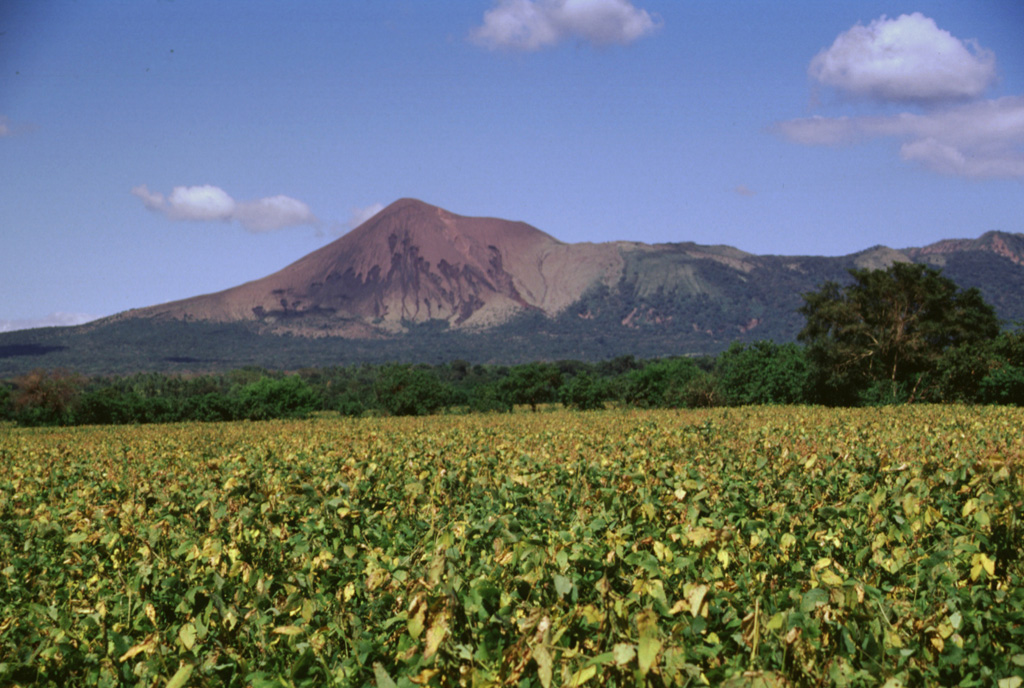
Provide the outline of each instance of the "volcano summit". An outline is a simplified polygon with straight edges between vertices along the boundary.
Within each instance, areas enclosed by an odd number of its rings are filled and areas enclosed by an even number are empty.
[[[272,331],[285,331],[303,335],[329,335],[361,338],[401,332],[407,325],[440,320],[455,328],[478,329],[498,325],[527,310],[556,316],[596,284],[614,284],[624,266],[617,244],[566,244],[527,224],[491,218],[467,218],[413,199],[400,199],[343,237],[269,276],[223,291],[123,313],[116,318],[167,318],[194,321],[257,321]]]

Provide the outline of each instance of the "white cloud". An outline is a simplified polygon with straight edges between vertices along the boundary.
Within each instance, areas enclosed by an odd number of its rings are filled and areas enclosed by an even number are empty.
[[[881,137],[891,137],[900,141],[900,155],[902,159],[918,163],[938,173],[970,177],[1024,177],[1024,95],[977,102],[925,112],[921,114],[907,113],[878,117],[834,118],[816,117],[786,121],[776,125],[776,131],[791,141],[807,145],[840,144]]]
[[[929,103],[976,98],[992,83],[996,75],[994,54],[971,41],[962,41],[936,25],[935,20],[918,13],[891,19],[883,16],[867,25],[858,25],[839,35],[829,49],[821,51],[811,62],[808,71],[813,79],[852,95],[883,101],[914,103]]]
[[[31,319],[22,319],[0,320],[0,332],[6,332],[45,327],[60,327],[77,325],[92,321],[102,316],[80,313],[55,312],[41,318]]]
[[[359,226],[369,220],[381,211],[385,207],[379,203],[374,203],[372,205],[360,208],[353,208],[351,214],[348,224],[351,229]]]
[[[12,135],[12,131],[9,125],[6,117],[0,116],[0,138]]]
[[[850,143],[857,139],[862,137],[861,129],[862,121],[845,117],[832,118],[819,116],[790,120],[777,123],[772,127],[774,131],[793,142],[805,145],[832,145]]]
[[[212,221],[230,221],[235,211],[235,201],[223,190],[218,187],[208,185],[187,187],[175,187],[167,201],[167,216],[173,220]]]
[[[497,5],[485,13],[483,24],[472,31],[470,37],[474,43],[492,49],[534,51],[555,45],[564,40],[572,38],[581,39],[595,45],[628,44],[656,30],[660,24],[646,11],[637,8],[628,0],[498,0]]]
[[[145,207],[152,211],[159,212],[163,212],[166,206],[166,200],[162,194],[158,192],[150,192],[147,186],[143,184],[135,187],[131,190],[131,193],[142,200]]]
[[[920,111],[878,116],[809,117],[775,123],[773,131],[791,141],[805,145],[828,145],[849,144],[883,137],[898,140],[900,157],[937,173],[974,178],[1024,177],[1024,95],[985,100],[979,97],[995,78],[995,56],[972,41],[966,43],[939,29],[933,20],[917,12],[890,20],[884,16],[865,27],[858,25],[838,37],[831,48],[818,54],[810,63],[809,72],[816,79],[848,93],[884,103],[901,103],[925,106]]]
[[[247,230],[259,232],[269,231],[289,226],[308,225],[317,225],[319,221],[306,204],[293,198],[281,195],[270,197],[248,202],[239,203],[233,215]]]
[[[132,194],[140,198],[147,209],[163,214],[169,219],[177,221],[237,221],[246,229],[253,232],[263,232],[299,225],[318,225],[319,221],[306,204],[296,199],[282,195],[248,201],[237,202],[221,188],[209,185],[174,188],[169,196],[150,191],[145,184],[132,188]]]
[[[370,220],[385,207],[379,203],[375,203],[368,206],[351,208],[348,219],[344,221],[332,221],[328,227],[326,232],[320,232],[320,236],[325,236],[340,237]]]

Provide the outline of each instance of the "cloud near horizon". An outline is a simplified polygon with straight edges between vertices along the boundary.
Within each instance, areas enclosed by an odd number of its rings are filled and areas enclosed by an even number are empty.
[[[375,203],[368,206],[359,208],[353,208],[348,223],[349,228],[353,229],[359,226],[369,220],[385,208],[382,203]]]
[[[832,47],[815,56],[808,71],[817,80],[852,95],[882,103],[926,105],[920,113],[904,112],[895,115],[822,117],[816,116],[777,122],[771,130],[789,140],[802,145],[846,145],[883,137],[897,139],[900,158],[941,174],[974,178],[1005,178],[1024,177],[1024,95],[985,100],[979,97],[995,78],[995,55],[972,43],[973,50],[947,32],[939,29],[932,20],[917,13],[890,20],[883,17],[866,27],[859,25],[838,37]]]
[[[162,214],[172,221],[238,221],[246,230],[256,233],[272,231],[287,227],[307,225],[318,226],[320,221],[306,204],[288,196],[280,195],[248,201],[236,201],[221,188],[210,185],[175,187],[169,196],[149,190],[145,184],[131,189],[132,194],[141,199],[146,209]]]
[[[495,6],[485,13],[482,25],[471,31],[470,40],[476,44],[493,50],[534,51],[554,46],[563,41],[574,38],[599,46],[615,44],[626,45],[655,31],[661,24],[646,11],[638,8],[628,0],[498,0]]]
[[[0,332],[7,332],[46,327],[63,327],[83,324],[104,316],[80,313],[55,312],[41,318],[29,319],[18,319],[0,320]]]

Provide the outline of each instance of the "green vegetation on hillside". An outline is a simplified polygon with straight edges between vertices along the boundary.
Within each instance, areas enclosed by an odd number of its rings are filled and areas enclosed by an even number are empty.
[[[473,364],[462,358],[439,364],[407,364],[306,366],[292,374],[251,366],[224,373],[141,373],[125,376],[86,376],[79,371],[37,369],[0,384],[0,418],[26,425],[132,423],[303,417],[322,410],[349,415],[422,415],[440,412],[509,411],[521,404],[536,410],[540,405],[558,403],[583,411],[605,407],[668,408],[810,403],[849,406],[913,402],[1024,404],[1024,331],[1001,331],[993,310],[974,289],[962,290],[934,269],[914,264],[897,264],[885,270],[854,270],[847,286],[828,281],[819,290],[804,295],[802,339],[806,344],[735,341],[716,357],[680,356],[642,360],[630,355],[597,362],[569,359],[513,365]],[[422,326],[422,337],[441,346],[448,331]],[[179,365],[199,365],[196,360],[180,357]],[[299,344],[314,347],[312,339]]]

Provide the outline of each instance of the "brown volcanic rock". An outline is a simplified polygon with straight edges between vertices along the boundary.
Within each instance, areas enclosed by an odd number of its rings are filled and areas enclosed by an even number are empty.
[[[454,326],[467,327],[497,325],[522,310],[539,309],[552,316],[578,299],[585,290],[599,281],[612,285],[621,273],[622,259],[615,245],[566,244],[525,223],[489,218],[463,217],[413,199],[401,199],[339,239],[311,253],[272,275],[217,293],[126,312],[122,317],[148,317],[218,321],[259,320],[275,329],[304,334],[336,334],[359,337],[402,330],[405,323],[443,320]]]
[[[921,248],[905,249],[906,254],[916,261],[942,263],[943,256],[977,252],[993,253],[1003,257],[1018,265],[1024,265],[1024,234],[990,231],[975,239],[950,239],[937,242]]]

